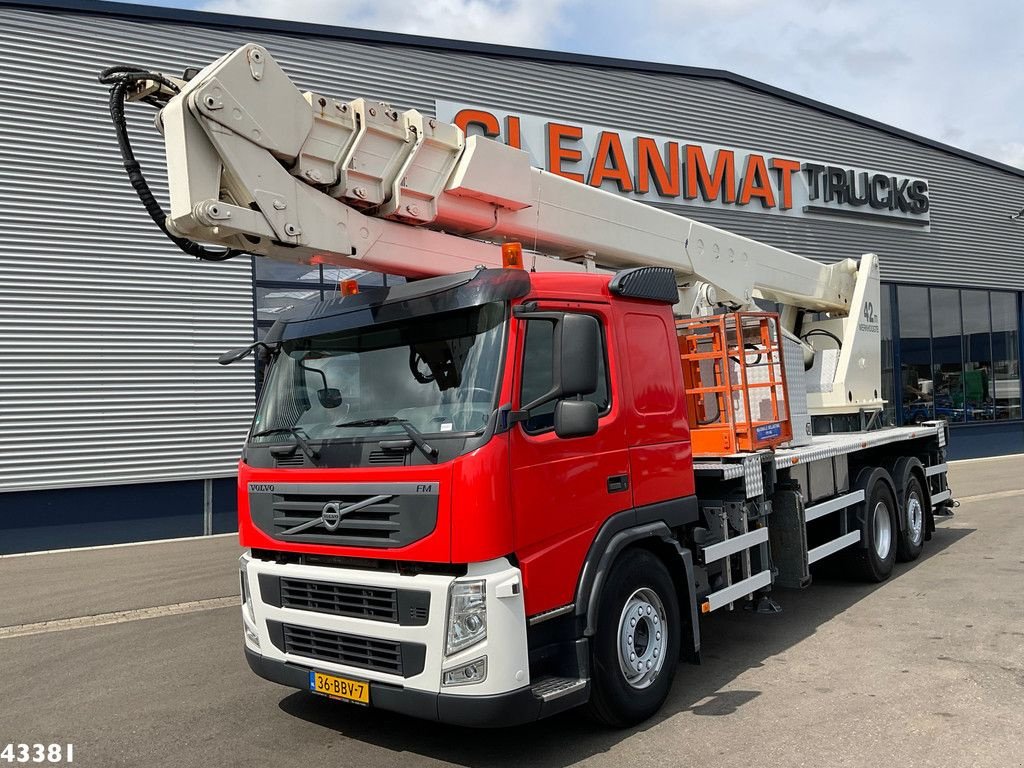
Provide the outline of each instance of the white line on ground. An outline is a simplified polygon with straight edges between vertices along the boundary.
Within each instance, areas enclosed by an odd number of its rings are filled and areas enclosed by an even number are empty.
[[[116,548],[133,547],[154,544],[162,544],[210,539],[218,539],[228,537],[238,537],[237,531],[229,533],[197,536],[120,543],[114,544],[48,550],[9,554],[0,554],[0,560],[11,558],[26,557],[40,555],[101,550]]]
[[[1008,459],[1019,459],[1024,458],[1024,452],[1004,455],[955,460],[951,460],[946,463],[954,465],[1001,460]]]
[[[958,496],[956,498],[960,503],[1006,498],[1020,495],[1024,495],[1024,489],[1009,490],[985,493],[962,497]]]
[[[18,637],[123,623],[135,621],[204,611],[240,605],[240,598],[236,595],[153,607],[129,610],[27,624],[0,627],[0,640]]]

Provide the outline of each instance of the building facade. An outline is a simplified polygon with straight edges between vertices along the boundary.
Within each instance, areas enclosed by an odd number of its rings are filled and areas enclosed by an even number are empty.
[[[951,421],[953,458],[1024,452],[1021,404],[1021,293],[1024,289],[1024,222],[1012,218],[1024,205],[1024,172],[730,73],[86,0],[0,0],[0,314],[0,553],[226,532],[235,529],[234,471],[258,388],[254,365],[217,366],[218,352],[251,343],[287,308],[330,295],[347,272],[242,259],[222,264],[198,263],[176,250],[152,225],[125,179],[97,73],[104,67],[127,62],[170,73],[205,64],[247,41],[266,45],[301,88],[345,98],[364,96],[443,118],[525,149],[537,166],[826,262],[874,251],[881,257],[884,390],[889,424],[908,424],[937,417]],[[162,143],[145,108],[128,110],[137,154],[157,195],[164,194]]]

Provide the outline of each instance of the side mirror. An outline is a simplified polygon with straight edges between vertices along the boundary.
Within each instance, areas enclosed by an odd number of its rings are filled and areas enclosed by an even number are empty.
[[[271,346],[262,341],[258,341],[246,347],[230,349],[219,356],[218,361],[219,365],[229,365],[246,357],[256,349],[262,347],[268,352],[272,354],[276,351],[276,347]]]
[[[591,315],[575,314],[565,314],[560,324],[561,334],[560,342],[556,347],[559,355],[556,383],[560,391],[559,396],[564,397],[592,394],[598,387],[598,357],[600,353],[600,332],[598,320]]]
[[[343,398],[339,389],[335,388],[324,388],[317,391],[318,400],[323,408],[330,409],[337,408],[342,404]]]
[[[218,361],[219,365],[229,365],[242,359],[247,356],[252,352],[253,348],[252,346],[249,347],[230,349],[219,356]]]
[[[554,430],[557,437],[562,438],[570,438],[590,436],[597,432],[599,414],[597,404],[589,401],[577,400],[560,400],[556,405],[554,413]]]

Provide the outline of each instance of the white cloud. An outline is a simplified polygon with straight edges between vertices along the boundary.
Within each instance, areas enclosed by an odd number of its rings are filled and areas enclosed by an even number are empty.
[[[563,50],[727,70],[1024,168],[1021,148],[1024,137],[1024,4],[1011,0],[989,3],[955,3],[950,0],[901,0],[897,3],[856,0],[653,0],[627,3],[618,0],[341,0],[206,0],[203,9],[442,37]]]
[[[656,0],[651,16],[657,23],[647,23],[623,55],[658,58],[681,64],[726,69],[942,141],[1024,168],[1019,148],[1024,127],[1024,69],[1020,64],[1024,50],[1024,4],[1015,2],[967,3],[903,0],[898,3],[851,0],[722,0]]]
[[[202,10],[267,17],[439,37],[531,47],[548,47],[565,26],[563,14],[570,0],[422,0],[418,2],[403,0],[268,0],[213,0],[202,5]]]

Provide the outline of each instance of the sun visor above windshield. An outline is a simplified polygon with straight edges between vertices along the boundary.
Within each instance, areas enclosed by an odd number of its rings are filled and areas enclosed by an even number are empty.
[[[367,288],[354,295],[336,297],[300,310],[289,316],[279,319],[270,329],[264,341],[268,344],[338,332],[354,328],[382,324],[478,306],[495,301],[507,301],[525,296],[530,290],[530,273],[516,269],[482,269],[425,279],[392,286]]]

